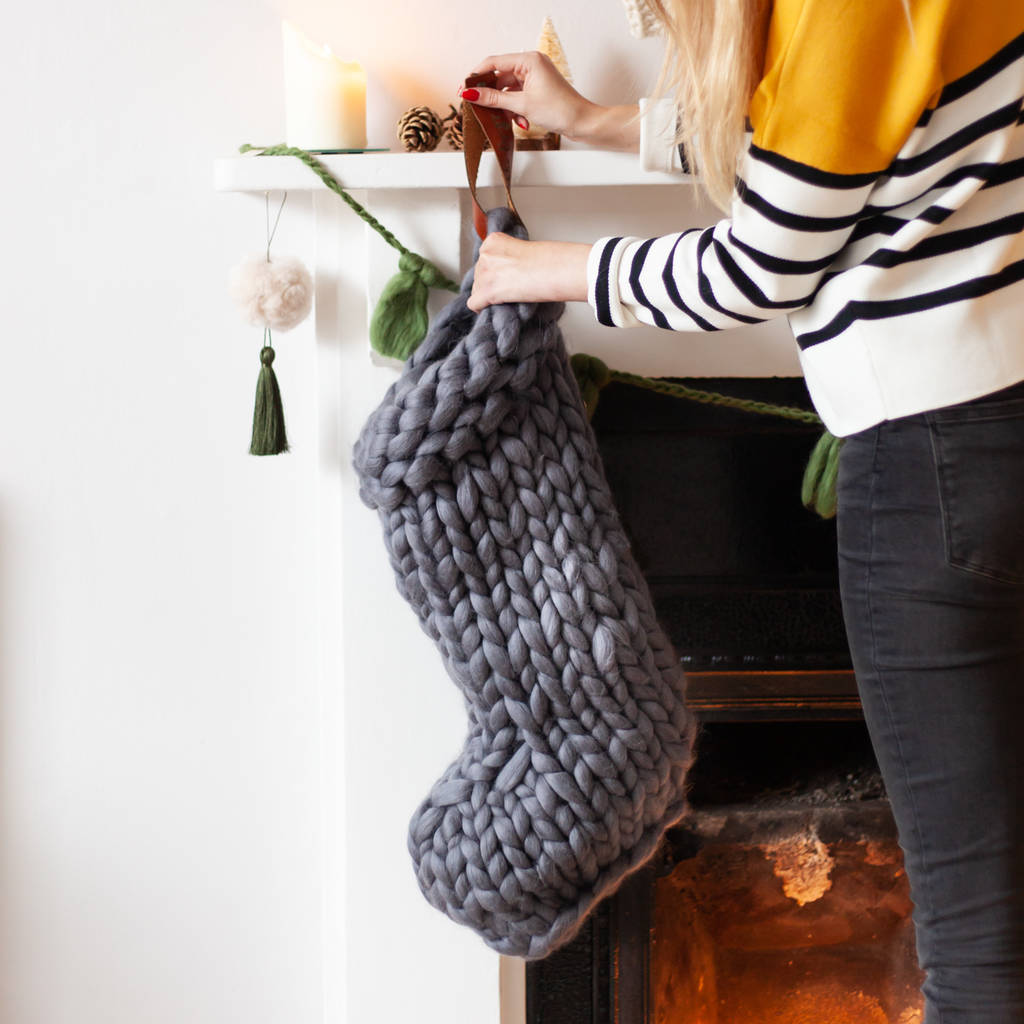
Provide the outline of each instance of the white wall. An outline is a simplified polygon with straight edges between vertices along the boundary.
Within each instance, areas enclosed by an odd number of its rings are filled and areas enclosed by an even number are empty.
[[[294,452],[262,461],[246,455],[260,336],[239,322],[224,292],[228,268],[263,242],[263,205],[249,197],[214,194],[210,162],[245,141],[274,143],[283,137],[279,19],[284,12],[343,56],[364,60],[370,76],[370,144],[388,145],[397,114],[416,102],[442,107],[469,66],[488,53],[532,45],[544,13],[553,14],[581,90],[608,102],[640,93],[657,65],[658,43],[631,41],[618,0],[556,0],[450,5],[440,0],[336,4],[290,0],[271,6],[239,0],[113,0],[101,5],[44,0],[7,13],[0,41],[0,89],[5,97],[2,280],[4,318],[0,392],[0,1018],[6,1024],[304,1024],[337,1019],[322,995],[338,965],[325,961],[321,929],[325,846],[322,828],[315,546],[312,542],[313,335],[310,323],[278,339],[278,365]],[[285,210],[274,251],[312,258],[310,200],[294,195]],[[422,1020],[459,1020],[436,1000],[425,1000]],[[408,808],[399,808],[382,832],[401,834]]]
[[[7,1024],[303,1022],[320,1020],[317,720],[304,563],[301,479],[304,409],[289,404],[297,456],[261,462],[246,455],[259,341],[225,302],[225,274],[239,256],[259,246],[263,226],[254,209],[210,192],[210,157],[277,128],[276,21],[266,9],[241,3],[42,3],[5,13],[0,70],[4,107],[3,373],[0,382],[0,933],[0,1018]],[[294,395],[309,342],[282,341],[282,378]],[[282,251],[305,229],[300,198],[282,223]]]

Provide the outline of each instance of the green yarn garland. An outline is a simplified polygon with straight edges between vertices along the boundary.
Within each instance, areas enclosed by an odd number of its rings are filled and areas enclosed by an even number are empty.
[[[733,397],[714,392],[696,389],[668,380],[646,377],[621,371],[610,370],[602,360],[590,355],[579,353],[572,356],[570,361],[588,416],[592,418],[597,406],[600,391],[611,382],[615,381],[674,397],[802,422],[821,424],[820,418],[810,410]],[[833,518],[836,513],[836,489],[839,451],[843,441],[825,430],[812,452],[804,474],[801,495],[803,505],[823,518]]]

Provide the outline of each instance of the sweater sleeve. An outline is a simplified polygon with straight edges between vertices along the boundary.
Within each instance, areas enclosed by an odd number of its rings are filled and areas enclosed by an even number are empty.
[[[764,75],[749,106],[753,132],[742,161],[729,216],[711,226],[652,238],[608,237],[593,244],[588,262],[588,299],[601,323],[612,326],[650,324],[668,329],[709,331],[768,320],[808,305],[838,253],[848,244],[878,178],[886,171],[941,88],[937,57],[945,24],[944,9],[955,0],[914,3],[914,33],[907,25],[901,3],[880,4],[875,0],[847,0],[841,21],[833,4],[820,0],[776,0],[769,33]]]
[[[644,170],[669,172],[682,169],[678,148],[675,143],[677,113],[674,101],[667,97],[653,98],[641,98],[639,102],[640,120],[640,162]]]

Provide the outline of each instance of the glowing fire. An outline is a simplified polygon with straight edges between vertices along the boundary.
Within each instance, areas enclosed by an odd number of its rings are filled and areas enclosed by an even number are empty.
[[[755,1009],[748,1010],[733,1020],[730,1024],[922,1024],[923,1012],[916,1008],[908,1008],[895,1020],[890,1019],[876,999],[862,992],[851,992],[837,984],[831,985],[826,982],[821,984],[765,1001]],[[709,1018],[700,1013],[691,1024],[718,1024],[718,1017]]]
[[[742,1024],[919,1024],[921,1018],[919,1013],[910,1018],[905,1013],[898,1022],[890,1020],[877,999],[862,992],[852,992],[838,984],[826,982],[788,993],[760,1006],[742,1018]]]

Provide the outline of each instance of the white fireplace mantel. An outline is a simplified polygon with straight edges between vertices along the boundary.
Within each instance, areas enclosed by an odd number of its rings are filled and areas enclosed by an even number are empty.
[[[643,171],[635,154],[606,151],[561,150],[517,152],[513,167],[513,187],[558,187],[677,186],[692,179],[683,174]],[[464,158],[461,152],[423,153],[368,153],[324,155],[317,157],[347,189],[400,190],[466,187]],[[308,168],[291,156],[258,156],[254,155],[220,159],[215,162],[215,187],[220,191],[319,190],[327,188]],[[478,178],[480,185],[500,186],[501,182],[493,153],[485,152],[482,157]]]
[[[361,504],[349,454],[361,427],[397,374],[397,364],[371,356],[366,323],[382,287],[397,268],[397,254],[296,158],[249,156],[217,160],[214,185],[222,192],[247,193],[262,204],[264,191],[310,191],[314,216],[308,252],[295,252],[315,269],[315,322],[309,345],[277,346],[286,407],[316,411],[302,418],[311,436],[290,435],[294,458],[303,458],[309,478],[296,500],[308,504],[307,556],[316,567],[320,675],[324,1024],[523,1024],[523,961],[500,958],[473,935],[429,906],[419,892],[406,848],[406,827],[413,810],[462,745],[466,724],[461,698],[413,614],[397,595],[376,516]],[[696,201],[691,181],[682,175],[644,173],[633,155],[569,151],[519,153],[512,181],[517,205],[533,236],[588,242],[611,233],[650,236],[714,221],[715,210]],[[330,155],[323,160],[344,186],[405,244],[457,280],[471,259],[474,241],[461,153]],[[598,326],[588,306],[575,304],[561,321],[569,349],[597,354],[614,368],[662,376],[767,376],[799,373],[791,337],[784,324],[704,336],[675,334],[650,328],[621,331]],[[502,199],[492,154],[484,154],[480,177],[484,204]],[[289,365],[301,359],[308,369],[285,380]],[[434,293],[434,311],[450,299],[449,292]]]

